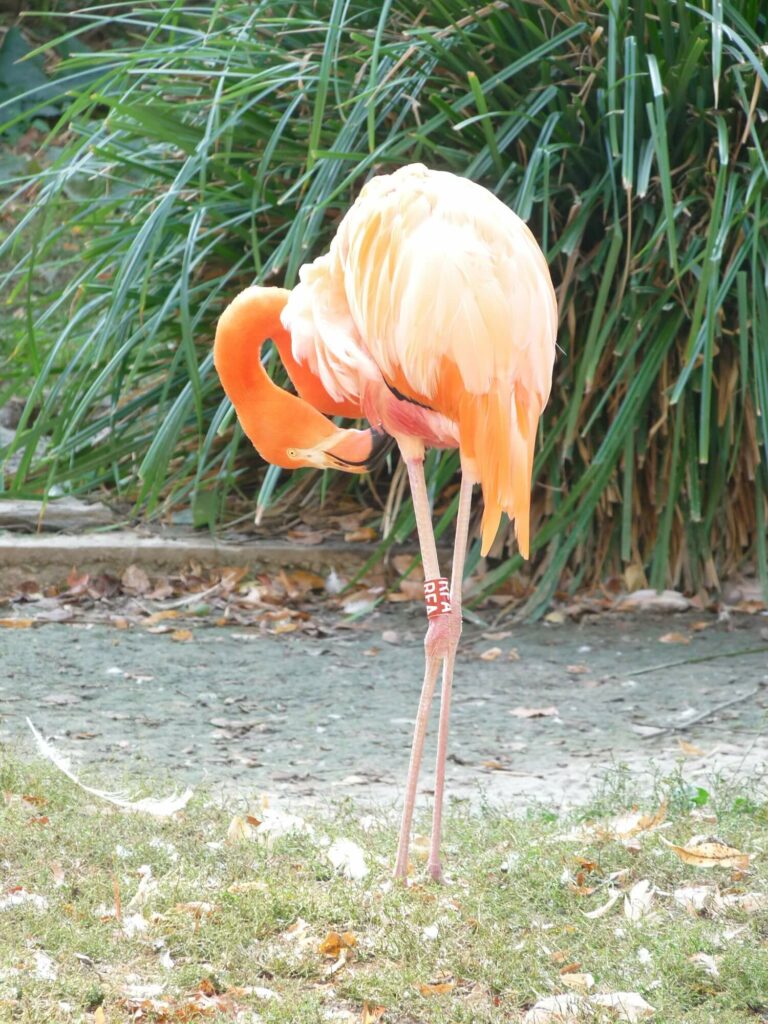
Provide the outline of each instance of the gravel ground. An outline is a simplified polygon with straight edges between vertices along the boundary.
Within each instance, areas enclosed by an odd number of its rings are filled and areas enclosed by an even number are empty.
[[[0,631],[0,738],[33,751],[26,716],[97,785],[114,786],[133,773],[172,785],[203,784],[224,795],[266,793],[319,804],[348,794],[363,802],[395,802],[402,794],[422,669],[422,616],[414,607],[399,606],[342,629],[338,620],[320,621],[319,637],[296,633],[277,636],[246,628],[196,625],[186,642],[134,628],[124,630],[81,622]],[[451,796],[523,805],[538,800],[559,806],[581,802],[600,779],[623,763],[637,776],[681,765],[691,784],[706,785],[713,775],[763,774],[768,753],[768,650],[765,615],[737,616],[726,624],[690,613],[669,617],[603,615],[586,617],[579,623],[527,625],[484,636],[478,627],[466,626],[457,665],[448,779]],[[421,791],[429,794],[436,724],[436,706]],[[678,642],[659,642],[671,630]],[[523,718],[533,708],[547,713]]]

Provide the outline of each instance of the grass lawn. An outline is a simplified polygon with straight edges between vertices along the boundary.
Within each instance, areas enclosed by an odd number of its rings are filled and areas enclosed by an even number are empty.
[[[5,749],[0,769],[0,1019],[27,1024],[142,1021],[345,1022],[491,1022],[648,1019],[667,1024],[757,1024],[768,1019],[768,809],[765,794],[721,785],[712,793],[686,788],[679,779],[664,779],[634,813],[624,787],[613,785],[577,814],[474,812],[455,804],[446,822],[445,863],[450,882],[443,887],[425,882],[418,838],[409,888],[391,882],[397,828],[391,814],[369,815],[350,803],[302,821],[261,803],[223,810],[200,793],[170,821],[124,812],[88,796],[44,763],[23,761]],[[546,1009],[558,993],[566,1013],[556,1017]],[[709,846],[696,845],[695,836],[713,837]]]

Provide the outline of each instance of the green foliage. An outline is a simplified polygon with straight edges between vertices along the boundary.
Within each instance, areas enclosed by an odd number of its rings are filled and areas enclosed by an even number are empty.
[[[14,118],[35,104],[35,98],[39,103],[52,88],[42,68],[42,59],[26,59],[31,50],[17,27],[12,27],[5,35],[0,46],[0,101],[6,108],[6,114],[3,120],[7,119],[9,113]],[[55,113],[55,109],[47,106],[42,111],[49,114]]]
[[[344,211],[368,175],[416,160],[482,181],[529,221],[550,259],[561,307],[560,356],[535,468],[532,612],[539,612],[559,584],[572,588],[631,564],[655,586],[715,587],[721,575],[750,560],[768,585],[765,539],[768,441],[768,172],[764,105],[766,15],[759,0],[704,0],[704,6],[668,0],[615,0],[592,9],[584,0],[513,0],[468,11],[458,0],[374,4],[362,1],[148,4],[79,10],[67,41],[108,25],[120,41],[106,53],[71,52],[58,71],[69,104],[50,132],[52,141],[66,128],[68,141],[46,167],[13,182],[4,207],[15,220],[0,248],[1,288],[18,310],[18,335],[0,370],[6,389],[30,386],[29,411],[15,442],[24,455],[9,485],[15,493],[43,493],[54,484],[77,493],[106,484],[146,513],[191,501],[201,522],[222,515],[233,491],[254,495],[256,462],[222,397],[211,363],[210,346],[216,316],[240,287],[254,280],[294,284],[299,266],[325,249]],[[435,492],[455,474],[456,455],[435,453],[428,463]],[[501,586],[523,563],[511,555],[484,578],[483,588]],[[402,539],[413,519],[404,504],[388,539]],[[98,67],[100,73],[80,92],[77,76]],[[56,284],[40,300],[40,275]]]

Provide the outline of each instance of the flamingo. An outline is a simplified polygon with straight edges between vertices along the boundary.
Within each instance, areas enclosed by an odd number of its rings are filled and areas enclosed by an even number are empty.
[[[285,468],[314,467],[365,473],[390,439],[395,440],[407,468],[422,559],[427,620],[424,678],[415,725],[395,867],[396,879],[407,879],[410,835],[428,716],[441,665],[442,677],[432,828],[427,871],[434,880],[442,880],[440,852],[446,755],[454,664],[462,625],[461,602],[473,485],[480,484],[484,501],[481,554],[488,554],[504,511],[513,520],[519,551],[528,558],[531,475],[538,420],[549,396],[555,352],[558,307],[545,257],[526,224],[487,189],[467,179],[414,164],[370,179],[341,221],[328,253],[301,267],[295,289],[253,286],[240,293],[220,316],[214,346],[214,364],[246,435],[266,461]],[[440,572],[423,465],[426,446],[460,449],[461,477],[450,582]],[[277,387],[262,367],[260,351],[267,338],[273,340],[298,395]],[[368,429],[340,429],[328,417],[364,418]]]

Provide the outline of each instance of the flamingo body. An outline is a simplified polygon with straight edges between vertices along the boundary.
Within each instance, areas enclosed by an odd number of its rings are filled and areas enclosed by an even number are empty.
[[[489,551],[504,510],[514,521],[520,552],[528,556],[531,474],[537,423],[550,392],[558,310],[546,260],[526,225],[491,193],[471,181],[415,164],[370,180],[342,221],[327,254],[302,267],[295,290],[251,286],[235,298],[220,317],[214,348],[214,364],[247,436],[266,460],[287,468],[311,466],[364,473],[389,435],[397,441],[408,471],[425,575],[428,621],[425,643],[426,665],[411,754],[395,872],[401,879],[407,876],[409,838],[428,717],[438,672],[443,670],[432,836],[427,870],[435,880],[441,878],[440,841],[450,701],[455,655],[461,631],[461,590],[474,482],[481,484],[484,498],[482,553]],[[460,449],[462,474],[456,518],[456,537],[450,584],[441,577],[423,468],[424,449],[429,446]],[[267,338],[273,339],[297,394],[291,394],[275,385],[262,366],[260,351]],[[368,430],[344,429],[331,422],[330,415],[368,419]],[[442,594],[438,610],[433,595]]]

